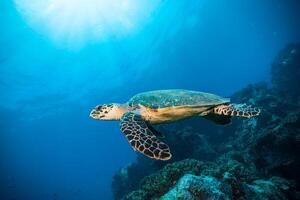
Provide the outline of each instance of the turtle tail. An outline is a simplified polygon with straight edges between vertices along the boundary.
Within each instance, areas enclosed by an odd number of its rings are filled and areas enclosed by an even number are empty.
[[[214,109],[214,113],[219,115],[234,116],[250,118],[251,117],[257,116],[260,114],[261,110],[257,108],[251,107],[250,105],[248,106],[245,104],[232,104],[224,105],[225,104],[217,106]]]

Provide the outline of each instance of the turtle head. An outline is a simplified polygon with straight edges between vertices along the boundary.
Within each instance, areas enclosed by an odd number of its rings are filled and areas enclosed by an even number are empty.
[[[127,106],[123,105],[124,104],[111,103],[110,104],[106,104],[98,105],[91,111],[90,116],[91,117],[94,119],[101,120],[119,120],[122,116],[127,110]]]

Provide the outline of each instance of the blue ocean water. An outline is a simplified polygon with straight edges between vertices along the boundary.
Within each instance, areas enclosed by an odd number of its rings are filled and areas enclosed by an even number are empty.
[[[121,167],[135,160],[136,155],[120,131],[118,122],[104,122],[92,120],[89,116],[90,111],[96,104],[115,102],[123,103],[136,93],[158,89],[179,88],[209,92],[224,96],[228,96],[249,84],[261,81],[270,81],[269,73],[272,61],[278,52],[289,43],[300,40],[300,9],[298,1],[288,0],[211,0],[179,1],[159,0],[152,1],[125,0],[121,1],[69,0],[1,0],[0,5],[0,116],[0,199],[20,199],[24,200],[53,199],[112,199],[111,182],[113,174]]]

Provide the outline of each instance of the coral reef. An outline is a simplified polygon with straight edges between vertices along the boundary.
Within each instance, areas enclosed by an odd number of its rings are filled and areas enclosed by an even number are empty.
[[[216,200],[228,199],[229,198],[225,195],[227,194],[222,191],[223,188],[227,188],[223,185],[224,184],[216,179],[217,178],[206,176],[195,176],[190,174],[186,174],[180,179],[174,188],[173,188],[167,193],[161,197],[161,200],[183,199],[191,199],[189,200],[203,199],[207,200],[211,199]]]
[[[135,162],[119,170],[114,176],[112,186],[115,199],[137,200],[158,199],[166,200],[173,199],[232,199],[236,200],[243,199],[273,199],[277,200],[294,199],[300,199],[300,159],[299,155],[300,147],[300,44],[290,44],[278,54],[272,65],[271,74],[272,85],[263,82],[251,85],[233,94],[231,98],[233,102],[242,102],[255,105],[262,108],[262,113],[258,118],[242,119],[234,119],[231,125],[222,127],[205,120],[191,119],[169,125],[162,125],[157,128],[166,135],[165,141],[169,144],[174,156],[169,162],[151,160],[138,155]]]
[[[125,199],[149,199],[163,195],[166,192],[177,182],[180,177],[187,173],[192,174],[199,174],[201,170],[203,167],[201,162],[196,160],[183,160],[185,161],[176,162],[172,164],[166,165],[163,169],[156,172],[142,179],[141,183],[141,187],[140,189],[129,194]]]
[[[179,183],[167,193],[160,198],[162,200],[172,200],[177,199],[198,200],[198,199],[205,200],[209,200],[242,199],[267,199],[280,200],[287,199],[285,196],[283,191],[289,188],[281,188],[272,180],[257,180],[250,184],[246,184],[238,183],[234,178],[228,177],[225,173],[223,180],[219,180],[213,177],[209,176],[197,176],[186,174],[177,182]],[[237,194],[235,190],[239,188],[244,191],[238,191]]]

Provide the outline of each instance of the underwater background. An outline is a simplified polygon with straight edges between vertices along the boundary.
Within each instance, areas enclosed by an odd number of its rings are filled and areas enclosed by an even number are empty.
[[[108,199],[299,199],[300,106],[300,4],[298,0],[196,0],[192,1],[178,0],[110,0],[0,0],[0,200],[40,200],[83,199],[87,200]],[[165,140],[172,150],[173,158],[167,162],[151,160],[134,152],[119,129],[119,123],[92,120],[89,116],[91,109],[98,104],[115,102],[124,103],[134,95],[145,91],[178,88],[208,92],[231,98],[235,103],[247,103],[262,108],[262,116],[249,119],[235,119],[231,125],[221,127],[203,119],[192,119],[156,127],[167,136]]]

